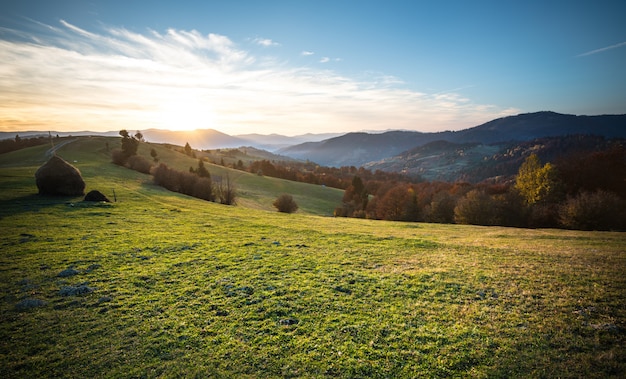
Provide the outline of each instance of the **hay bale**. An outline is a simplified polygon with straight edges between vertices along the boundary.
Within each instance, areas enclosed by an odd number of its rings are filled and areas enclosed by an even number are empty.
[[[35,172],[36,183],[39,190],[39,194],[46,195],[75,196],[84,195],[85,183],[78,169],[58,156],[54,155],[43,165]]]
[[[84,201],[97,202],[111,202],[106,196],[99,191],[97,190],[92,190],[85,196]]]

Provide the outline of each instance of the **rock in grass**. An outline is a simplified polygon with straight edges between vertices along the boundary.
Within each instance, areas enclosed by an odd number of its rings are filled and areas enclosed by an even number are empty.
[[[33,308],[42,307],[48,304],[44,301],[39,299],[24,299],[19,302],[15,306],[18,311],[23,311],[28,310]]]
[[[82,284],[81,285],[75,286],[66,286],[62,287],[59,293],[62,296],[74,296],[86,294],[90,293],[94,291],[94,288],[92,288],[86,285]]]
[[[287,326],[294,325],[298,324],[299,321],[297,319],[293,318],[284,318],[286,319],[282,319],[277,322],[281,325],[285,325]]]
[[[79,271],[76,270],[72,268],[68,268],[68,269],[62,271],[58,274],[56,275],[59,277],[70,277],[79,274]]]

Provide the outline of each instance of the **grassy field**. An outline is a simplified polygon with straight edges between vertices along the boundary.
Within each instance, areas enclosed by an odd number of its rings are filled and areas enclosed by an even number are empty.
[[[116,189],[118,203],[86,204],[79,198],[48,198],[35,195],[34,170],[42,163],[47,146],[0,155],[0,376],[4,378],[62,377],[229,377],[248,378],[301,377],[392,378],[439,377],[624,377],[626,373],[626,234],[387,222],[324,217],[323,199],[313,201],[300,213],[288,215],[269,210],[265,204],[278,190],[266,181],[259,190],[243,185],[242,205],[231,207],[205,202],[162,190],[150,183],[150,177],[109,164],[99,141],[84,141],[61,148],[59,154],[79,167],[90,189]],[[324,188],[301,188],[316,195]],[[260,182],[263,178],[251,175],[248,180]],[[158,153],[167,162],[167,151]]]

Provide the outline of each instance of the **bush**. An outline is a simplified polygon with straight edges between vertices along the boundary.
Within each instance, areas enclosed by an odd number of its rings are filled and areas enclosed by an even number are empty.
[[[148,160],[142,157],[137,155],[133,155],[128,158],[126,164],[130,169],[146,174],[150,174],[151,169],[153,164]]]
[[[298,207],[297,203],[296,203],[291,195],[287,194],[284,194],[280,196],[273,202],[273,206],[276,207],[279,212],[288,213],[293,213],[297,211]]]
[[[120,166],[124,166],[126,164],[127,156],[119,149],[113,149],[111,153],[111,158],[113,163]]]
[[[567,228],[585,230],[626,230],[626,224],[626,202],[614,193],[599,190],[595,192],[583,192],[576,196],[568,199],[559,209],[559,216],[561,224]]]
[[[213,188],[211,180],[207,178],[199,178],[195,183],[193,191],[193,195],[194,197],[209,201],[215,201],[215,197],[213,192]]]

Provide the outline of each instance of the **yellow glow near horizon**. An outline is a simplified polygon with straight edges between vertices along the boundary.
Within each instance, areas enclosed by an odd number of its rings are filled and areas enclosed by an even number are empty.
[[[215,119],[213,111],[209,106],[202,104],[197,100],[193,99],[179,99],[162,106],[160,113],[160,128],[175,131],[194,131],[200,129],[206,129],[215,128]]]

